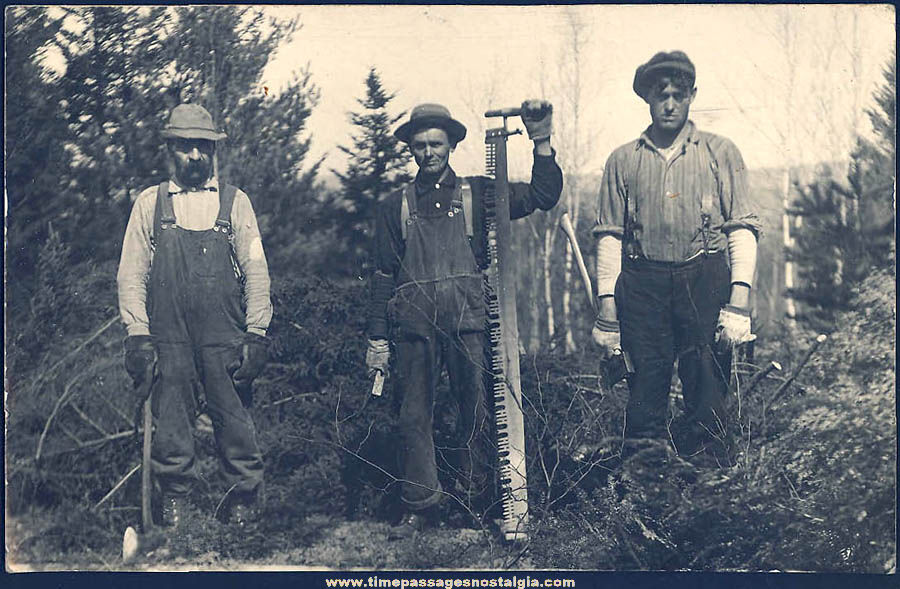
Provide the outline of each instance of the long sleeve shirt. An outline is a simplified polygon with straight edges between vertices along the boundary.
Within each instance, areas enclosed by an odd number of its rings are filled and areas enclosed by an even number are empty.
[[[388,333],[387,302],[393,295],[397,277],[406,249],[402,234],[401,219],[401,205],[403,197],[403,189],[391,194],[380,203],[376,211],[374,245],[374,261],[375,271],[370,282],[370,298],[367,313],[367,333],[371,339],[385,339]],[[535,155],[530,183],[510,182],[510,216],[513,220],[527,216],[537,209],[549,210],[557,203],[561,194],[563,182],[562,172],[555,160],[555,152],[548,156]],[[471,245],[477,264],[482,268],[488,266],[484,201],[484,194],[487,187],[492,186],[493,180],[484,176],[467,177],[472,189],[472,217],[473,234]],[[449,209],[454,195],[456,180],[456,175],[452,169],[436,184],[426,184],[420,175],[414,180],[418,210],[438,208]]]
[[[689,259],[705,249],[722,251],[726,248],[727,234],[736,228],[746,228],[758,234],[761,224],[748,188],[746,168],[738,148],[726,138],[698,130],[689,120],[670,159],[653,144],[647,129],[640,138],[616,149],[608,159],[602,181],[598,202],[598,219],[593,231],[598,238],[608,234],[623,237],[625,228],[626,205],[633,222],[635,240],[647,258],[658,261],[675,262]],[[709,214],[708,230],[704,237],[702,213]]]
[[[151,243],[158,186],[154,185],[143,191],[135,200],[125,233],[117,278],[120,314],[129,335],[146,335],[150,333],[147,305],[147,286],[153,255]],[[273,311],[270,296],[270,280],[264,251],[255,214],[248,196],[242,190],[236,190],[231,215],[235,255],[245,278],[243,297],[246,310],[247,331],[264,335],[271,320]],[[190,230],[207,230],[213,228],[219,209],[219,196],[216,179],[211,179],[203,188],[196,190],[183,189],[170,179],[168,186],[178,227]]]

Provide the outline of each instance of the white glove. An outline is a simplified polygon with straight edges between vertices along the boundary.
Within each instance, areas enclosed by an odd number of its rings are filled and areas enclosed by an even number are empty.
[[[751,319],[749,310],[743,309],[731,305],[727,305],[720,310],[715,337],[715,341],[721,349],[729,349],[739,344],[755,339],[751,333]]]
[[[619,322],[614,320],[606,320],[598,317],[595,322],[592,331],[592,338],[595,343],[600,349],[601,360],[611,357],[617,350],[621,350],[621,341],[619,327]]]
[[[521,106],[521,116],[529,137],[533,141],[538,141],[550,138],[552,130],[552,104],[544,100],[532,99],[524,101]]]
[[[390,346],[388,341],[383,339],[369,339],[367,348],[366,357],[367,374],[369,378],[373,377],[376,371],[380,371],[383,375],[387,376],[388,367],[390,356]]]

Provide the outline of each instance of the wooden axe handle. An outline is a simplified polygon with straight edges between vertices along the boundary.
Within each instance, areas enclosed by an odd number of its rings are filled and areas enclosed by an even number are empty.
[[[592,309],[596,312],[595,303],[591,281],[579,246],[577,240],[575,230],[571,222],[568,212],[564,212],[560,220],[560,226],[566,235],[572,247],[585,289],[587,295]]]
[[[145,534],[152,528],[151,494],[152,490],[151,483],[151,461],[152,439],[152,417],[151,400],[149,395],[144,403],[143,412],[143,428],[142,467],[141,492],[142,506],[141,506],[143,530]]]

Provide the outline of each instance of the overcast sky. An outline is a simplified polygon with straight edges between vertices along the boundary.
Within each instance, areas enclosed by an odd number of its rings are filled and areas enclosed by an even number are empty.
[[[300,67],[308,63],[322,97],[310,120],[314,155],[327,154],[326,166],[343,168],[345,160],[334,146],[349,143],[347,112],[356,108],[369,67],[376,66],[387,89],[397,92],[396,111],[407,110],[419,102],[442,102],[469,128],[469,135],[452,158],[455,169],[468,175],[482,172],[484,121],[479,117],[486,108],[518,105],[526,97],[544,97],[554,102],[558,129],[573,120],[562,96],[571,85],[559,80],[573,68],[570,17],[586,27],[582,56],[581,143],[587,144],[585,172],[599,174],[611,149],[636,137],[649,123],[647,107],[630,89],[635,68],[659,50],[684,49],[696,65],[698,93],[691,116],[702,128],[729,136],[738,144],[749,167],[776,166],[785,160],[811,162],[845,156],[855,129],[868,133],[869,124],[863,113],[896,40],[892,5],[795,6],[615,6],[292,6],[266,8],[275,16],[299,16],[303,29],[271,60],[263,82],[275,91]],[[515,136],[510,144],[513,173],[524,174],[530,164],[529,141]]]

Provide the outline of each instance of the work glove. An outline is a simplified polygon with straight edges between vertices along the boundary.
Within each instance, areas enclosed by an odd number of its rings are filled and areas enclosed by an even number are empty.
[[[715,336],[715,341],[719,350],[726,351],[741,343],[754,339],[751,333],[751,319],[749,310],[744,309],[730,305],[727,305],[720,310]]]
[[[550,137],[552,128],[552,104],[544,100],[531,99],[523,102],[521,106],[521,117],[527,131],[529,139],[536,141],[547,139]]]
[[[621,341],[618,321],[604,319],[598,316],[594,324],[592,331],[592,338],[595,343],[600,349],[601,360],[605,360],[621,350]]]
[[[387,376],[390,356],[390,349],[389,342],[384,339],[369,339],[368,342],[366,355],[367,377],[372,378],[378,370],[385,376]]]
[[[269,340],[264,336],[247,332],[240,346],[240,365],[232,366],[233,370],[232,377],[235,387],[245,405],[250,407],[252,384],[253,380],[259,376],[268,361]]]
[[[143,402],[150,393],[150,386],[144,386],[148,378],[152,379],[157,365],[158,355],[152,337],[148,335],[127,336],[124,344],[125,352],[125,368],[134,383],[135,390],[139,397],[138,401]]]

